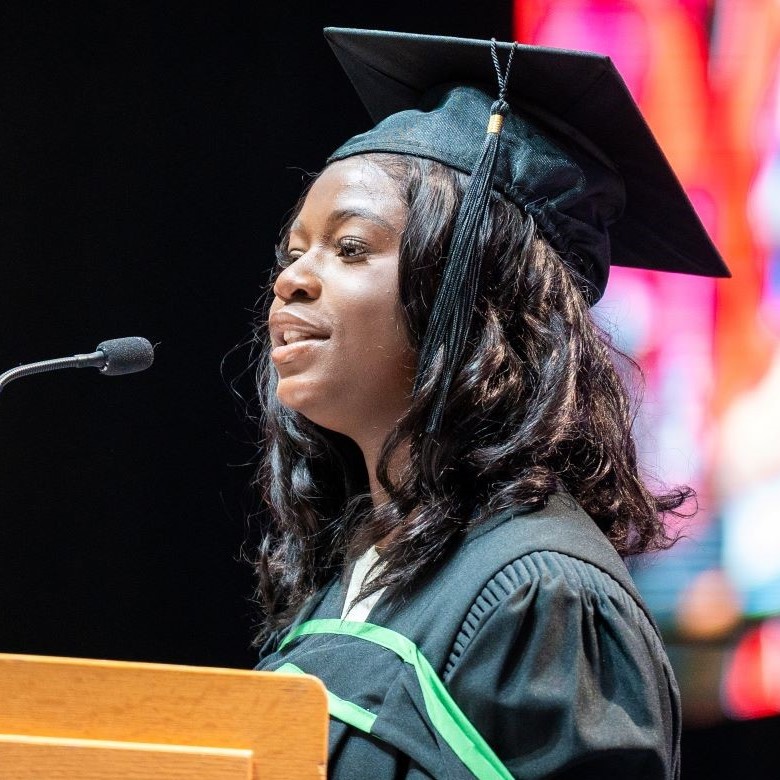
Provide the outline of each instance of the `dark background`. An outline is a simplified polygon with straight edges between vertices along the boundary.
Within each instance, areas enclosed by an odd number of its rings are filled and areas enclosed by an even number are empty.
[[[251,484],[256,456],[255,431],[228,385],[250,399],[253,387],[247,345],[280,223],[298,195],[306,172],[318,171],[329,151],[370,122],[322,37],[323,25],[349,26],[511,39],[511,2],[405,2],[384,6],[353,2],[140,2],[51,3],[5,0],[0,6],[0,371],[24,362],[91,351],[102,339],[141,334],[157,345],[155,366],[141,375],[105,379],[92,369],[26,378],[9,386],[0,398],[0,651],[241,667],[253,665],[252,571],[245,559],[257,540],[256,498]],[[684,777],[776,777],[770,763],[780,729],[776,719],[686,732]]]

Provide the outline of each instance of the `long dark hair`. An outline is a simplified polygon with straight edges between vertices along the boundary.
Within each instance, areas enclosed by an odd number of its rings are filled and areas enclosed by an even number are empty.
[[[464,358],[449,392],[440,433],[433,437],[424,433],[438,373],[437,365],[383,446],[376,474],[389,500],[374,508],[368,494],[368,478],[361,452],[351,440],[321,427],[280,404],[276,397],[276,373],[265,350],[259,363],[258,384],[264,407],[263,459],[257,477],[270,518],[256,563],[259,580],[257,594],[262,612],[261,636],[290,621],[305,599],[375,542],[383,540],[381,573],[361,595],[385,586],[397,596],[431,570],[468,528],[504,508],[539,509],[559,489],[566,489],[593,518],[622,556],[662,548],[671,543],[663,522],[663,513],[676,511],[693,492],[685,487],[654,496],[640,478],[632,432],[633,416],[630,399],[616,368],[615,358],[623,359],[592,319],[580,279],[539,234],[531,217],[495,193],[478,240],[483,259],[481,289]],[[394,179],[409,210],[399,258],[400,300],[411,345],[419,349],[467,176],[439,163],[411,156],[374,154],[369,157]],[[391,479],[388,468],[398,450],[404,451],[402,472]],[[285,228],[279,247],[283,254],[288,239]]]

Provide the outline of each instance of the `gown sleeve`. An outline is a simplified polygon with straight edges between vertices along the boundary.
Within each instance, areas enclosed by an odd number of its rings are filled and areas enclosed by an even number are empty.
[[[443,675],[450,692],[514,776],[526,780],[538,778],[585,778],[629,777],[640,780],[679,778],[679,744],[680,722],[677,687],[661,640],[638,603],[613,579],[595,566],[559,553],[534,552],[505,567],[484,587],[458,634]]]

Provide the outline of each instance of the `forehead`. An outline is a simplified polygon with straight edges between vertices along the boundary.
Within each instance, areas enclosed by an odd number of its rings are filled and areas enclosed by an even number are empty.
[[[321,218],[327,218],[329,214],[338,211],[373,212],[400,232],[404,227],[407,209],[399,191],[399,185],[378,164],[363,156],[356,156],[332,163],[319,175],[308,192],[302,207],[292,226],[294,230],[302,225]]]

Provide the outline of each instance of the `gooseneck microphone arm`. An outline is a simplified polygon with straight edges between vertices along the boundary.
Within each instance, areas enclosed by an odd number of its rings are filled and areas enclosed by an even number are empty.
[[[11,382],[18,378],[50,371],[69,368],[96,367],[105,375],[119,375],[141,371],[151,366],[154,358],[154,350],[149,341],[140,337],[130,337],[106,341],[99,344],[95,352],[87,354],[78,354],[70,357],[47,360],[20,366],[9,370],[0,375],[0,393]]]
[[[5,372],[0,377],[0,392],[8,384],[18,378],[60,369],[70,368],[93,367],[101,368],[105,363],[105,355],[101,350],[88,354],[75,355],[71,357],[46,360],[16,367]]]

